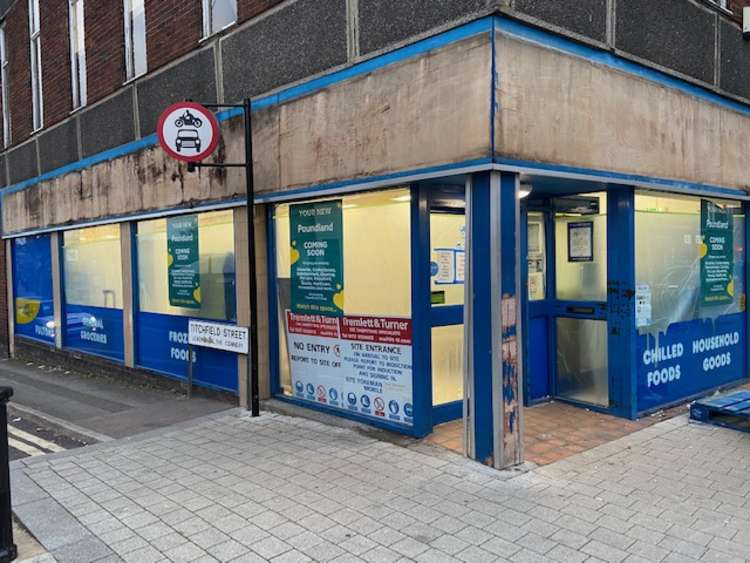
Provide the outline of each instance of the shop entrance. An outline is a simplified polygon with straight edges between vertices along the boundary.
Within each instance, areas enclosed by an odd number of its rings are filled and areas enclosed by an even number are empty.
[[[607,197],[605,192],[583,193],[529,193],[527,188],[521,194],[527,194],[522,201],[522,275],[526,283],[523,297],[526,377],[526,403],[531,405],[555,398],[597,409],[609,409],[611,403],[608,361],[607,252]]]
[[[465,218],[465,186],[440,185],[424,187],[424,191],[428,212],[428,230],[430,254],[430,312],[429,316],[432,383],[432,422],[436,424],[461,417],[463,409],[464,311]]]

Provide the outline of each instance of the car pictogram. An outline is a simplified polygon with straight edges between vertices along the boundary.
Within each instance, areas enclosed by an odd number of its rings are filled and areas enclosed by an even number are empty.
[[[179,129],[175,142],[175,147],[177,152],[181,152],[183,148],[191,148],[200,153],[201,143],[200,137],[197,130],[193,129]]]

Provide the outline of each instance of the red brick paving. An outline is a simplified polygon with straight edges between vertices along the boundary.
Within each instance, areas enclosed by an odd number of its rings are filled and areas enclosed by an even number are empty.
[[[524,437],[525,459],[541,465],[545,465],[620,438],[661,421],[688,412],[686,404],[634,421],[592,411],[559,402],[548,403],[524,409],[525,424]],[[425,441],[459,452],[463,451],[462,433],[463,429],[462,419],[437,426],[432,434]]]

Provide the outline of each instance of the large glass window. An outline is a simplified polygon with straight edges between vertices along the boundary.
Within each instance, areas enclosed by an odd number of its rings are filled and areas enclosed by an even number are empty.
[[[732,280],[731,297],[718,304],[707,304],[701,296],[701,246],[704,242],[701,227],[701,198],[685,197],[641,192],[636,195],[636,279],[640,293],[637,297],[642,303],[637,320],[638,329],[642,332],[665,331],[670,324],[702,318],[708,318],[743,311],[745,307],[744,242],[745,227],[741,204],[737,202],[714,200],[710,201],[727,210],[732,218]]]
[[[136,250],[137,259],[138,305],[135,334],[137,365],[171,377],[186,378],[188,363],[188,318],[201,318],[222,321],[233,321],[236,317],[236,290],[233,209],[138,222]],[[195,383],[202,386],[232,391],[237,390],[237,356],[233,353],[197,347],[193,352],[193,375]]]
[[[64,232],[63,259],[65,310],[65,320],[66,326],[64,344],[69,347],[119,360],[123,359],[123,324],[122,316],[123,298],[120,226],[115,224],[68,231]]]
[[[43,106],[42,83],[41,47],[40,24],[39,0],[28,0],[29,12],[30,61],[32,96],[32,121],[34,130],[42,129],[43,124]]]
[[[157,219],[138,223],[137,244],[139,294],[140,311],[221,320],[232,320],[236,318],[236,301],[233,210],[196,214],[197,219],[199,284],[201,300],[192,307],[176,306],[170,303],[167,227],[168,219]]]
[[[13,283],[15,318],[15,334],[37,339],[53,344],[55,340],[55,332],[50,235],[38,235],[13,239]]]
[[[742,203],[719,199],[671,195],[642,191],[635,196],[636,261],[635,318],[637,330],[638,411],[649,410],[746,377],[746,339],[745,220]]]
[[[237,20],[237,4],[236,0],[203,0],[203,32],[206,37],[218,32],[232,24]]]
[[[144,0],[124,0],[124,27],[125,45],[126,79],[130,80],[147,72],[146,29]]]
[[[409,189],[394,189],[309,202],[276,205],[274,212],[276,279],[280,380],[284,393],[369,416],[399,423],[410,423],[412,414],[411,395],[411,272]],[[304,310],[322,294],[321,303],[331,301],[337,306],[321,314],[305,314]]]
[[[73,102],[73,109],[87,105],[87,76],[85,42],[85,23],[84,0],[70,0],[69,7],[69,28],[71,63],[72,94]]]

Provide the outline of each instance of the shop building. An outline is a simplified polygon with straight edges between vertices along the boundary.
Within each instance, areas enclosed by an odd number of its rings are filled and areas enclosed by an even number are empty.
[[[426,436],[441,422],[464,417],[467,455],[502,467],[522,460],[523,408],[555,398],[630,419],[746,379],[748,374],[746,292],[747,203],[746,150],[750,136],[750,51],[737,20],[741,4],[692,0],[489,1],[319,0],[265,1],[187,2],[117,1],[107,22],[84,0],[69,3],[69,49],[58,89],[46,58],[52,4],[18,0],[5,11],[3,61],[7,58],[6,150],[3,156],[2,226],[7,260],[10,344],[14,356],[80,362],[130,376],[143,373],[178,380],[187,376],[187,322],[190,317],[247,325],[249,276],[256,275],[261,297],[259,315],[261,394],[417,436]],[[257,263],[248,265],[243,173],[235,169],[188,170],[159,149],[154,132],[159,112],[175,100],[234,102],[253,96]],[[245,359],[226,352],[200,349],[193,370],[197,384],[245,396]],[[240,162],[243,156],[243,126],[237,110],[219,112],[222,138],[213,162]],[[195,263],[194,292],[177,295],[169,259],[188,238]]]

